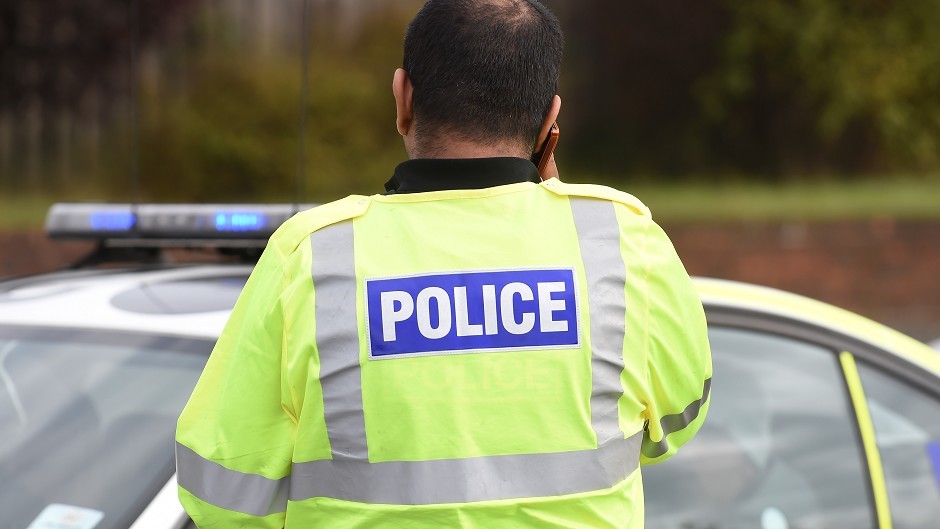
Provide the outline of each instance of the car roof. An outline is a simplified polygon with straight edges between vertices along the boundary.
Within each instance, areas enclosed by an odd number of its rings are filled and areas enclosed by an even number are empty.
[[[727,280],[695,278],[696,287],[703,302],[707,307],[759,312],[784,319],[797,321],[816,327],[823,327],[840,334],[853,337],[895,354],[916,365],[940,375],[940,355],[928,346],[891,328],[849,311],[806,297],[772,288]]]
[[[102,269],[60,272],[0,282],[0,323],[27,326],[72,328],[151,333],[171,336],[216,339],[220,333],[252,267],[247,265],[198,265],[191,266],[132,269]]]

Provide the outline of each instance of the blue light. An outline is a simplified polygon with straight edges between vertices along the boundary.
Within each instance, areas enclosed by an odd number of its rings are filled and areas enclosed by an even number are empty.
[[[267,225],[267,219],[264,214],[255,212],[220,212],[215,215],[215,222],[216,230],[222,232],[244,232],[264,229]]]
[[[109,232],[128,231],[132,229],[136,222],[135,216],[132,212],[126,211],[104,211],[92,213],[89,218],[91,227],[93,231],[105,231]]]

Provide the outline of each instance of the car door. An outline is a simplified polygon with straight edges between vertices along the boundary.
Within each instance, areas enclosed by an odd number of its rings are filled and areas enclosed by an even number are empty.
[[[875,497],[887,505],[893,529],[922,529],[935,528],[940,520],[940,392],[938,378],[902,360],[884,362],[885,353],[873,348],[861,347],[853,351],[853,357],[857,357],[857,373],[872,428],[870,434],[877,449],[875,467],[884,476],[884,488],[875,488]]]
[[[648,529],[716,529],[755,528],[767,529],[870,528],[879,527],[868,460],[855,411],[856,407],[845,375],[844,354],[838,338],[820,329],[754,312],[707,307],[714,366],[714,377],[709,414],[699,434],[670,461],[643,468]]]

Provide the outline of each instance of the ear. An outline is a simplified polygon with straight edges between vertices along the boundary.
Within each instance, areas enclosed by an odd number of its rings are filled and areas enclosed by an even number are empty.
[[[556,122],[560,113],[562,102],[560,96],[556,95],[555,94],[548,112],[545,117],[542,123],[536,143],[533,149],[534,152],[539,150],[546,140],[553,124]]]
[[[398,68],[395,73],[393,80],[393,93],[396,103],[397,116],[396,121],[397,129],[400,135],[407,137],[411,135],[413,131],[414,116],[413,113],[413,94],[414,88],[411,79],[405,70]]]

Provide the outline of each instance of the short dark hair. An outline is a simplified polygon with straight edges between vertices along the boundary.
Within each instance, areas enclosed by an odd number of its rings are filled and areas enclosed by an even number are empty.
[[[542,122],[557,92],[564,42],[560,25],[556,17],[537,0],[428,0],[409,25],[404,44],[404,69],[408,72],[414,87],[413,103],[416,126],[422,136],[435,136],[443,132],[453,133],[470,140],[488,143],[499,141],[518,141],[528,146],[534,146]]]

